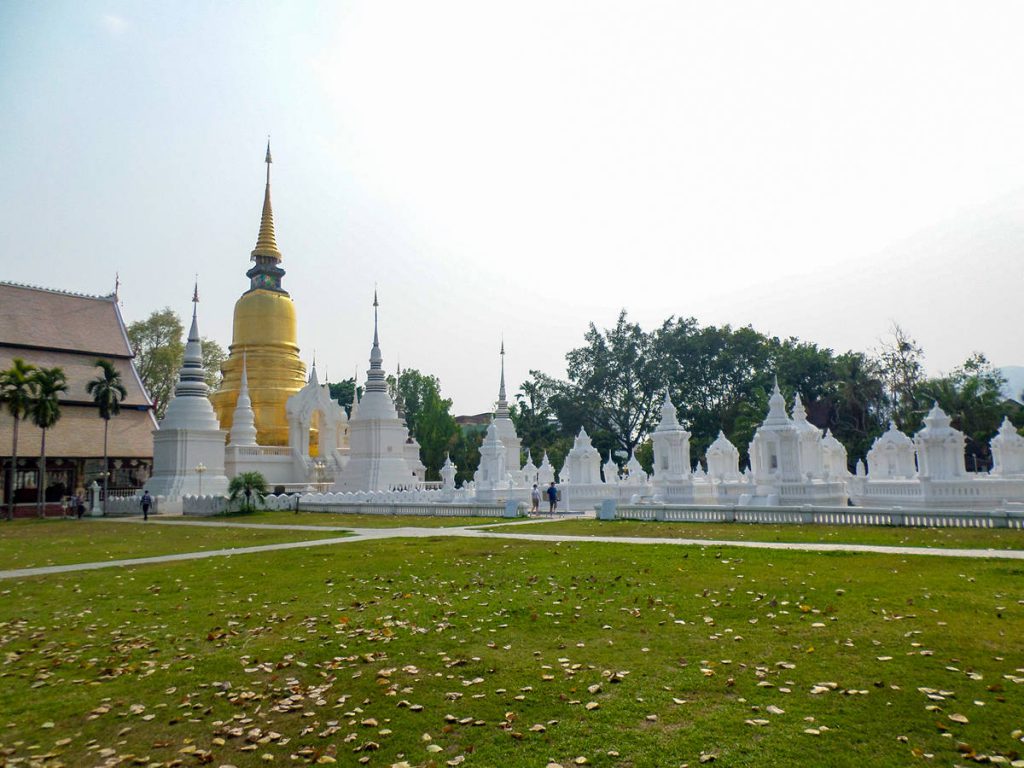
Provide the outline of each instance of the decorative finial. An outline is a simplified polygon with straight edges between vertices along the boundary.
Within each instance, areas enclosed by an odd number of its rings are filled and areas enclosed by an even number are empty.
[[[265,193],[260,225],[256,246],[251,254],[251,261],[257,261],[259,257],[277,262],[281,261],[282,257],[277,245],[273,217],[270,188],[270,165],[272,161],[270,150],[269,136],[265,160],[267,167],[267,171]]]
[[[373,347],[379,347],[378,330],[378,307],[379,305],[376,285],[375,284],[373,305],[374,309],[374,334]]]
[[[198,275],[196,273],[194,283],[194,291],[192,301],[195,304],[199,302],[198,285]]]
[[[119,299],[119,288],[120,284],[119,277],[119,273],[115,271],[115,290],[114,292],[115,300]]]

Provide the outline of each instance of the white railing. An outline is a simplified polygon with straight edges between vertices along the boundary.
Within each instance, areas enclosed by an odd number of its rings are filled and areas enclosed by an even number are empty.
[[[305,494],[301,496],[268,496],[264,503],[267,508],[290,510],[298,509],[307,512],[320,512],[343,515],[352,514],[448,517],[501,517],[507,514],[506,503],[480,503],[469,501],[418,501],[399,497],[416,492],[391,492],[374,494]],[[351,498],[357,496],[370,497],[361,499]],[[517,505],[516,510],[517,515],[522,505]]]
[[[675,522],[716,523],[740,522],[744,523],[902,526],[909,527],[1002,528],[1024,529],[1024,510],[1007,509],[986,511],[931,509],[878,509],[851,507],[823,507],[808,505],[797,507],[767,507],[672,505],[649,504],[645,505],[615,505],[612,519]],[[608,519],[608,510],[606,506],[604,513],[599,508],[599,518]]]

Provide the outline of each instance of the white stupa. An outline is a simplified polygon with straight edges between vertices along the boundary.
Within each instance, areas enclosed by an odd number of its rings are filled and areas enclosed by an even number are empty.
[[[504,342],[502,341],[500,350],[501,362],[501,368],[498,398],[492,421],[495,427],[498,437],[505,447],[505,461],[507,470],[515,475],[521,470],[520,458],[521,446],[521,440],[518,436],[513,422],[510,416],[509,406],[506,395],[504,361],[505,357]],[[518,481],[522,478],[514,477]]]
[[[912,439],[897,428],[894,422],[890,421],[888,430],[874,441],[866,457],[872,480],[909,479],[915,477],[917,472],[914,443]]]
[[[255,419],[248,388],[247,365],[247,359],[243,354],[243,363],[239,395],[236,402],[228,443],[230,447],[257,446],[257,430],[255,426]]]
[[[653,445],[654,463],[652,479],[655,485],[663,488],[669,485],[691,482],[690,450],[689,445],[690,433],[679,423],[676,410],[666,389],[665,399],[661,408],[661,419],[651,437]]]
[[[991,440],[990,444],[993,461],[992,475],[1006,477],[1024,475],[1024,439],[1010,421],[1005,416],[997,435]]]
[[[936,403],[924,419],[925,427],[916,434],[913,439],[917,450],[918,466],[918,475],[921,479],[946,480],[964,477],[967,473],[965,459],[965,435],[951,426],[951,419]]]
[[[337,477],[332,490],[336,492],[379,491],[406,488],[417,482],[418,478],[406,458],[408,431],[404,422],[398,415],[391,397],[388,393],[379,340],[377,311],[379,306],[375,290],[374,299],[374,335],[364,392],[349,421],[349,459]]]
[[[714,480],[730,482],[739,482],[742,476],[739,470],[739,451],[728,439],[721,429],[716,439],[711,444],[706,451],[707,469],[707,475]]]
[[[226,495],[229,482],[225,474],[225,431],[221,429],[208,396],[197,318],[198,291],[197,287],[193,297],[193,316],[174,398],[169,404],[163,420],[154,432],[154,472],[144,487],[154,496],[176,501],[186,495]]]
[[[590,436],[586,432],[585,428],[581,427],[571,450],[567,453],[560,477],[562,483],[576,485],[590,485],[603,483],[600,472],[601,463],[599,451],[593,447]]]

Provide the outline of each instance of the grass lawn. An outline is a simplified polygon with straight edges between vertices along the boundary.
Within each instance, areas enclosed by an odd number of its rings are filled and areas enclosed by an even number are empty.
[[[401,516],[359,514],[344,514],[317,512],[257,511],[252,513],[240,514],[219,515],[207,518],[188,518],[198,521],[232,521],[254,523],[292,525],[296,524],[359,528],[430,527],[456,527],[478,525],[500,522],[505,518],[475,517],[433,517],[408,515]]]
[[[903,556],[575,543],[558,544],[441,538],[392,540],[0,582],[0,762],[34,757],[39,764],[156,766],[306,764],[445,766],[697,766],[703,757],[724,766],[852,766],[968,763],[976,755],[1019,757],[1024,723],[1024,563]],[[234,532],[209,529],[209,546],[222,546]],[[91,526],[67,526],[85,537]]]
[[[956,548],[1007,549],[1024,549],[1024,530],[956,528],[895,528],[866,526],[782,525],[740,523],[698,523],[639,521],[599,521],[592,519],[567,519],[525,526],[505,526],[490,528],[494,532],[525,532],[543,534],[678,538],[705,540],[833,543]]]
[[[343,535],[338,533],[320,534],[316,532],[242,529],[223,529],[213,538],[207,531],[191,526],[171,526],[158,524],[113,522],[89,519],[77,520],[44,519],[40,520],[18,520],[0,523],[0,570],[27,568],[152,556],[233,547],[240,547],[320,538]]]

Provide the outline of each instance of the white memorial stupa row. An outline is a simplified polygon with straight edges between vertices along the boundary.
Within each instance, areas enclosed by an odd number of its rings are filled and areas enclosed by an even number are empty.
[[[248,471],[260,471],[269,486],[325,494],[325,498],[402,491],[416,492],[420,501],[528,502],[533,484],[544,488],[557,478],[546,452],[538,467],[529,451],[521,461],[521,442],[511,418],[505,383],[505,350],[502,342],[498,400],[480,450],[480,460],[472,482],[456,490],[456,468],[449,457],[441,471],[441,483],[425,484],[419,446],[406,427],[400,393],[393,399],[388,391],[379,339],[378,302],[375,292],[373,340],[363,396],[354,401],[350,416],[330,395],[328,385],[320,383],[314,361],[306,385],[287,400],[288,446],[258,446],[245,359],[230,434],[221,429],[207,395],[196,306],[175,395],[154,437],[154,472],[146,488],[173,504],[185,496],[225,494],[229,478]],[[995,468],[989,473],[968,473],[964,458],[965,439],[937,405],[925,416],[923,428],[911,439],[893,425],[875,441],[854,477],[847,470],[847,451],[834,436],[810,423],[800,396],[795,395],[790,413],[776,381],[769,399],[768,412],[749,444],[750,467],[741,472],[739,451],[721,431],[706,451],[706,468],[692,462],[689,434],[666,392],[658,425],[651,434],[654,472],[648,477],[632,452],[622,472],[610,454],[603,459],[582,427],[564,461],[559,484],[563,509],[587,510],[607,500],[673,504],[802,505],[925,506],[956,508],[990,508],[1006,501],[1024,501],[1024,437],[1006,420],[991,444]]]

